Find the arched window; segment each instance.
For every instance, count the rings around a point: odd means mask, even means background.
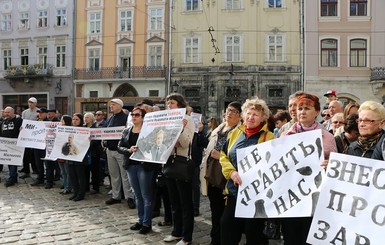
[[[138,93],[134,87],[131,85],[126,83],[121,85],[114,91],[113,97],[138,97]]]

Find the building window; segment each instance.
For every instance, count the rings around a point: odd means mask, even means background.
[[[44,69],[46,69],[47,65],[47,47],[39,47],[38,50],[38,63],[43,66]]]
[[[11,59],[11,50],[9,49],[4,49],[3,52],[3,58],[4,70],[7,70],[9,66],[13,65],[12,64]]]
[[[324,67],[337,67],[337,50],[338,52],[337,45],[338,44],[337,40],[333,39],[326,39],[321,41],[321,66]]]
[[[268,0],[268,4],[269,8],[282,8],[282,1],[284,0]]]
[[[237,35],[233,35],[231,36],[226,36],[225,39],[225,51],[226,49],[225,60],[227,62],[237,62],[241,61],[241,36]]]
[[[66,9],[58,9],[56,13],[56,25],[59,26],[65,26],[67,23]]]
[[[281,88],[271,88],[269,89],[268,90],[268,97],[282,98],[283,96],[283,89]]]
[[[270,62],[283,62],[284,60],[284,36],[282,35],[269,35],[267,41],[268,39],[268,43],[267,46],[268,50],[267,55],[268,53],[267,61]]]
[[[350,41],[350,66],[353,67],[366,67],[367,53],[367,41],[363,39],[354,39]]]
[[[89,97],[92,98],[97,98],[98,96],[98,91],[89,91]]]
[[[48,12],[46,11],[40,11],[38,12],[37,27],[40,28],[44,28],[48,26]]]
[[[184,93],[186,98],[200,98],[201,95],[200,90],[199,88],[187,88]]]
[[[241,0],[225,0],[225,9],[231,10],[232,9],[241,9]]]
[[[184,57],[185,63],[198,63],[200,58],[199,57],[199,44],[200,46],[199,38],[195,37],[190,37],[192,38],[186,38],[185,41],[185,59]]]
[[[199,0],[186,0],[186,11],[195,11],[199,10]]]
[[[119,50],[119,54],[120,66],[123,71],[128,71],[131,61],[131,47],[120,47]]]
[[[21,65],[27,65],[29,64],[28,55],[29,51],[28,48],[21,48],[20,51]]]
[[[2,17],[1,22],[1,30],[4,31],[11,31],[12,25],[12,23],[11,14],[2,14],[1,19]]]
[[[22,12],[21,14],[20,12],[20,17],[19,28],[20,30],[24,30],[29,29],[29,13],[27,12]]]
[[[66,50],[66,46],[57,46],[56,49],[56,67],[65,67],[65,58]]]
[[[101,14],[99,13],[90,13],[89,16],[89,30],[91,34],[101,33]]]
[[[163,9],[159,8],[153,8],[155,9],[150,9],[150,17],[149,15],[150,21],[149,20],[150,25],[150,30],[163,30]]]
[[[149,66],[152,67],[158,67],[162,66],[162,46],[150,46],[149,49]]]
[[[338,0],[321,0],[321,16],[337,16],[337,14]]]
[[[89,69],[91,70],[98,71],[100,68],[100,49],[90,49],[89,48],[88,53]]]
[[[132,11],[128,10],[125,10],[120,12],[120,25],[119,30],[122,32],[132,31]]]
[[[149,90],[149,97],[159,97],[159,90]]]
[[[367,7],[368,1],[366,0],[350,0],[350,16],[367,16]]]

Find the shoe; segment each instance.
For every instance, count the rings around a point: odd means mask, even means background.
[[[122,200],[113,199],[115,198],[111,198],[105,202],[105,204],[110,205],[114,204],[122,202],[120,201]]]
[[[129,228],[132,230],[140,230],[143,226],[143,225],[139,223],[136,223]]]
[[[178,245],[189,245],[190,243],[191,242],[187,242],[182,239],[183,240],[181,240],[177,243],[175,244]]]
[[[60,194],[64,195],[72,193],[72,191],[68,190],[62,190],[64,191],[60,192]]]
[[[171,226],[172,224],[172,222],[160,221],[159,223],[158,221],[158,226]]]
[[[84,200],[84,197],[78,196],[74,198],[73,201],[76,201],[74,202]]]
[[[24,168],[21,169],[17,171],[20,173],[25,172]]]
[[[15,184],[15,182],[11,182],[7,181],[4,183],[5,188],[6,187],[14,186]]]
[[[77,196],[77,194],[72,195],[69,199],[70,200],[72,200],[76,198]]]
[[[31,186],[40,186],[44,184],[44,182],[42,181],[36,181],[32,183]]]
[[[49,189],[53,188],[53,185],[51,184],[46,184],[45,187],[45,189]]]
[[[176,241],[182,239],[182,237],[172,236],[174,235],[170,235],[166,237],[162,240],[165,242],[171,242]]]
[[[94,195],[94,194],[98,194],[100,192],[96,190],[91,190],[89,194]]]
[[[151,226],[147,226],[143,225],[141,229],[139,230],[139,234],[143,234],[144,235],[152,231],[152,227]]]
[[[29,178],[30,176],[30,174],[25,173],[25,174],[20,176],[19,178],[22,179]]]
[[[131,209],[135,209],[136,207],[136,205],[134,199],[130,198],[128,198],[127,201],[128,207]]]

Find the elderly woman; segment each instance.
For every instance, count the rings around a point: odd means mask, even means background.
[[[346,123],[341,133],[337,135],[335,135],[335,139],[338,153],[342,153],[346,154],[349,146],[351,143],[356,141],[359,135],[357,120],[358,118],[358,114],[353,114],[349,116],[348,116],[346,120]]]
[[[297,111],[298,121],[286,131],[282,133],[282,136],[289,135],[320,129],[322,130],[322,136],[324,156],[325,160],[320,163],[322,167],[326,168],[329,157],[331,152],[336,152],[337,150],[335,141],[333,135],[324,129],[320,123],[316,121],[317,117],[320,112],[320,104],[319,99],[317,96],[309,94],[303,94],[297,98]],[[284,238],[284,245],[299,245],[306,244],[306,242],[312,219],[312,217],[299,217],[297,218],[285,218],[281,221]]]
[[[241,108],[242,104],[235,101],[229,104],[225,113],[225,121],[211,132],[208,145],[204,153],[204,157],[202,161],[200,175],[201,187],[202,195],[208,196],[210,202],[211,218],[212,223],[210,235],[212,245],[221,245],[220,232],[220,221],[225,205],[223,192],[224,186],[218,186],[218,183],[213,183],[213,180],[209,179],[214,177],[207,174],[207,167],[211,164],[219,164],[220,151],[227,139],[228,134],[236,127],[241,125],[241,114],[242,110]],[[211,173],[214,174],[222,175],[222,173],[219,168],[217,173]]]
[[[343,128],[345,124],[344,114],[342,113],[336,113],[331,119],[332,124],[332,128],[329,132],[333,134],[333,135],[337,135],[341,133],[342,132],[338,132],[338,130],[342,130],[343,132]]]
[[[169,193],[171,203],[173,227],[171,234],[162,240],[166,242],[170,242],[180,240],[176,245],[186,245],[191,243],[194,224],[194,215],[192,195],[192,181],[182,181],[170,178],[166,178],[166,182]],[[190,116],[186,115],[183,120],[183,130],[179,137],[172,153],[173,155],[175,153],[180,156],[187,157],[189,153],[189,149],[192,143],[194,135],[194,121]],[[166,97],[167,109],[187,108],[187,102],[181,94],[177,93],[172,93]]]
[[[383,147],[385,135],[383,129],[385,125],[385,110],[384,106],[379,103],[372,101],[365,101],[360,107],[358,111],[359,116],[357,120],[358,124],[359,136],[357,141],[351,144],[348,149],[348,154],[351,155],[382,160],[384,160],[383,151]]]
[[[274,134],[267,129],[267,120],[269,117],[269,111],[268,107],[264,101],[259,99],[248,99],[242,106],[244,124],[237,127],[229,133],[228,138],[220,153],[220,163],[222,167],[222,172],[227,181],[226,187],[227,201],[220,223],[221,229],[221,244],[226,245],[238,244],[241,238],[242,233],[245,233],[246,239],[246,244],[269,244],[268,239],[263,235],[264,219],[246,218],[234,218],[238,188],[242,181],[237,170],[237,158],[236,149],[243,148],[270,140],[274,139]]]

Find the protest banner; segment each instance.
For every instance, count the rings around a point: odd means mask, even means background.
[[[331,153],[330,157],[324,181],[323,181],[319,198],[308,237],[307,243],[314,244],[384,244],[383,237],[385,229],[385,172],[384,161],[377,160],[335,153]]]
[[[41,121],[35,121],[24,119],[21,128],[18,139],[17,140],[17,146],[38,149],[45,149],[46,147],[46,127],[45,122]]]
[[[88,150],[90,143],[90,129],[82,127],[58,126],[56,133],[56,139],[51,153],[51,157],[54,158],[73,161],[82,162],[82,161]]]
[[[122,135],[122,133],[125,127],[124,126],[120,126],[118,127],[98,128],[90,128],[89,127],[91,140],[120,140]]]
[[[191,117],[193,118],[194,122],[194,132],[197,133],[199,132],[199,122],[201,122],[202,118],[202,114],[191,112]]]
[[[0,137],[0,163],[5,165],[9,165],[22,166],[23,164],[23,157],[25,148],[23,147],[17,146],[17,139],[15,138],[10,138]]]
[[[180,134],[183,129],[182,121],[186,113],[186,108],[181,108],[179,109],[167,110],[152,112],[145,115],[142,127],[137,142],[137,151],[131,155],[130,159],[141,161],[160,163],[165,164],[173,149]]]
[[[238,172],[242,180],[242,185],[239,186],[236,206],[235,217],[253,218],[280,217],[304,217],[311,216],[315,206],[316,202],[319,185],[321,184],[323,170],[320,166],[321,162],[324,158],[323,153],[321,129],[308,132],[300,133],[280,138],[237,150]]]
[[[57,159],[51,155],[52,151],[56,138],[56,131],[58,126],[61,125],[61,122],[55,122],[47,121],[43,121],[45,125],[46,135],[46,154],[44,159],[42,160],[51,160],[53,161]]]

